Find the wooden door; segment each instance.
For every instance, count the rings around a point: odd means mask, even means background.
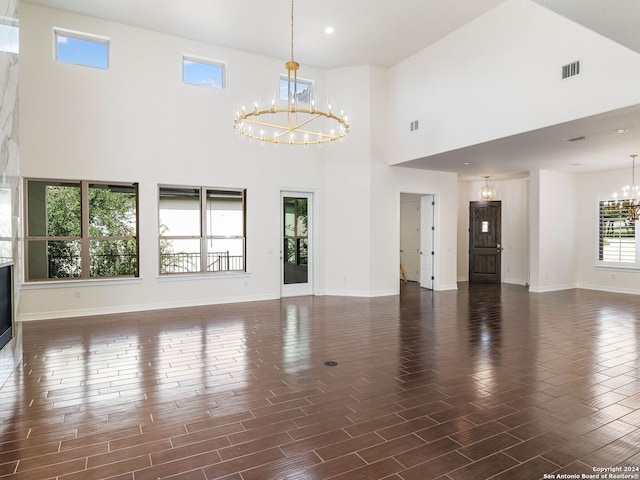
[[[478,201],[469,203],[469,282],[477,282],[501,283],[501,277],[501,201],[482,202]]]

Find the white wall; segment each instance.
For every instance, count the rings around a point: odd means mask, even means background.
[[[456,183],[454,174],[389,168],[386,153],[387,70],[367,66],[325,71],[301,66],[301,75],[315,80],[320,99],[329,91],[344,102],[353,130],[343,143],[308,149],[262,146],[235,137],[231,123],[238,106],[254,94],[269,97],[284,69],[284,61],[25,3],[21,8],[21,108],[21,173],[26,178],[79,179],[139,182],[140,234],[140,279],[30,283],[24,286],[19,315],[23,320],[169,307],[275,298],[280,296],[280,190],[307,190],[316,193],[319,237],[317,294],[382,295],[398,292],[399,191],[411,190],[439,195],[443,200],[443,225],[436,239],[444,246],[437,277],[442,288],[455,288],[455,213]],[[247,274],[164,277],[158,276],[157,184],[196,185],[247,189]],[[105,36],[111,39],[110,67],[107,71],[55,62],[52,55],[53,27],[58,27]],[[214,90],[182,84],[180,59],[184,53],[228,62],[228,89]]]
[[[377,232],[392,247],[395,254],[393,258],[396,273],[400,260],[399,255],[400,193],[431,194],[435,195],[435,222],[434,249],[435,253],[434,264],[434,290],[453,290],[457,289],[456,271],[457,267],[457,237],[458,191],[457,175],[453,173],[426,171],[417,169],[394,167],[386,167],[391,180],[386,192],[386,198],[395,208],[395,228]],[[397,281],[394,288],[400,288]]]
[[[391,96],[389,158],[392,163],[399,163],[488,141],[639,103],[640,91],[637,86],[640,75],[640,57],[635,53],[530,1],[524,0],[507,0],[489,12],[431,46],[395,66],[390,73],[390,92]],[[583,74],[568,81],[561,81],[561,66],[577,60],[581,61]],[[416,132],[409,132],[409,123],[418,119],[420,127]]]
[[[326,193],[324,214],[327,218],[324,240],[326,287],[323,293],[335,295],[365,295],[370,296],[395,294],[399,292],[398,272],[399,264],[400,193],[436,194],[436,199],[435,270],[434,290],[456,289],[456,216],[457,176],[451,173],[389,167],[386,155],[387,72],[377,67],[363,66],[327,72],[328,83],[349,100],[350,117],[352,132],[347,141],[325,158],[325,185]],[[339,90],[346,85],[351,85],[351,90]]]
[[[578,218],[575,213],[584,206],[578,200],[577,180],[575,175],[544,170],[532,172],[531,179],[530,205],[536,204],[537,208],[531,208],[532,215],[531,242],[531,272],[530,291],[540,292],[573,288],[577,287],[577,270],[578,258],[576,248],[578,237]]]
[[[348,111],[353,131],[342,144],[306,149],[264,147],[235,138],[231,123],[238,105],[254,94],[268,96],[284,70],[283,61],[24,3],[21,7],[21,80],[20,85],[21,175],[32,178],[132,181],[140,182],[140,279],[28,284],[23,288],[19,314],[22,320],[174,306],[276,298],[280,295],[280,190],[307,190],[316,193],[319,237],[317,294],[381,296],[398,292],[400,192],[436,195],[435,290],[453,289],[467,274],[467,204],[477,193],[480,183],[458,184],[456,174],[389,166],[411,159],[639,102],[636,78],[640,75],[638,56],[525,0],[509,0],[491,12],[390,70],[365,66],[325,71],[301,66],[302,76],[315,79],[320,99],[329,91]],[[529,281],[534,292],[580,285],[608,289],[635,288],[636,277],[589,268],[583,235],[593,235],[582,208],[596,177],[576,177],[548,172],[532,172],[529,180],[493,182],[503,203],[503,280],[516,284]],[[158,277],[157,184],[199,185],[247,189],[247,274],[222,276]],[[107,71],[59,63],[52,59],[53,26],[111,37],[111,66]],[[182,53],[227,61],[228,89],[213,90],[182,84],[180,67]],[[560,65],[579,58],[588,67],[583,76],[569,83],[556,80]],[[419,119],[420,130],[408,136],[408,122]],[[556,207],[560,204],[580,213],[568,218]],[[591,95],[597,89],[607,87],[608,95]]]
[[[503,250],[501,260],[501,278],[503,283],[525,285],[529,283],[529,178],[498,180],[489,179],[489,184],[495,188],[496,192],[494,200],[501,201],[502,216],[501,220],[502,226],[501,238]],[[458,224],[458,250],[457,275],[458,281],[468,281],[469,243],[469,202],[479,200],[479,191],[485,182],[463,182],[459,183]]]
[[[267,96],[271,85],[276,87],[285,62],[83,16],[25,4],[21,6],[21,39],[23,54],[21,97],[22,174],[26,177],[128,181],[140,182],[140,279],[122,282],[79,282],[41,286],[32,284],[25,286],[20,313],[23,319],[101,312],[279,297],[280,251],[279,190],[288,187],[323,189],[323,154],[332,148],[303,150],[262,147],[234,137],[232,122],[237,107],[249,92]],[[247,189],[247,275],[177,278],[158,277],[157,184],[199,185]],[[54,62],[52,56],[52,30],[54,26],[111,37],[110,67],[107,71]],[[181,57],[183,53],[228,61],[228,90],[214,90],[183,84],[181,77]],[[304,75],[316,79],[320,91],[324,91],[324,72],[305,67]]]
[[[370,84],[369,67],[362,67],[339,69],[327,72],[328,80],[333,96],[349,99],[348,108],[351,131],[348,139],[326,154],[324,168],[324,179],[326,190],[323,213],[327,220],[324,232],[324,269],[327,288],[324,293],[335,295],[368,295],[370,290],[370,245],[369,234],[371,218],[371,181],[370,176],[371,164],[369,96]]]
[[[617,292],[640,294],[640,271],[618,268],[597,267],[596,263],[598,251],[598,201],[611,198],[612,194],[617,191],[619,196],[624,185],[630,184],[631,178],[631,163],[628,169],[579,175],[578,180],[579,207],[576,211],[577,219],[577,242],[576,247],[578,259],[577,276],[578,287],[584,288]]]

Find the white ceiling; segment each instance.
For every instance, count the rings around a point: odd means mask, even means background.
[[[294,15],[294,58],[302,64],[324,68],[332,68],[368,64],[389,67],[419,51],[493,8],[505,0],[296,0]],[[481,179],[483,175],[500,178],[528,175],[528,171],[539,168],[571,172],[582,172],[629,167],[629,153],[640,153],[640,106],[604,114],[410,162],[406,166],[457,172],[462,180]],[[27,0],[31,3],[79,13],[286,60],[290,57],[290,0],[121,0]],[[636,25],[640,15],[640,0],[533,0],[538,4],[640,53],[640,37]],[[579,135],[587,136],[586,141],[566,142],[562,139]],[[332,36],[323,33],[327,25],[335,28]],[[629,129],[623,136],[612,132],[619,128]],[[464,158],[474,159],[470,165],[464,165]]]
[[[369,64],[390,67],[464,25],[502,2],[501,0],[296,0],[294,14],[294,41],[295,59],[303,65],[330,68]],[[264,55],[288,60],[290,56],[291,0],[27,0],[31,3],[71,11]],[[325,35],[326,26],[334,27],[334,35]]]

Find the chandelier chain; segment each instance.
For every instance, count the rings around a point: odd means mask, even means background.
[[[291,61],[294,62],[294,0],[292,0],[291,3]]]

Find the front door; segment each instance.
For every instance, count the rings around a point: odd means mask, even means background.
[[[309,295],[313,294],[312,255],[312,224],[311,220],[312,204],[312,194],[296,192],[282,192],[281,196],[282,206],[282,220],[283,230],[281,250],[282,266],[282,284],[281,295],[284,297],[288,296]]]
[[[501,283],[501,278],[501,201],[470,202],[469,211],[469,282],[478,282]]]

